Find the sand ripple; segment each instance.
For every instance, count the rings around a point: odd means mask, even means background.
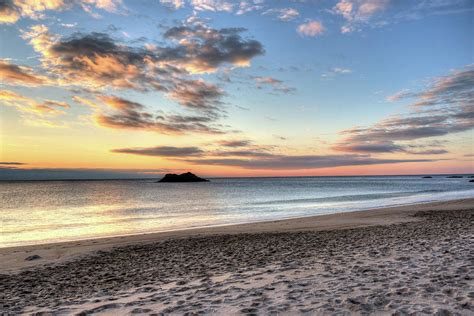
[[[391,225],[332,231],[227,235],[186,238],[141,245],[127,246],[104,251],[64,264],[39,267],[14,274],[0,276],[0,289],[3,294],[1,308],[4,313],[105,314],[274,314],[348,314],[359,313],[404,314],[419,313],[445,315],[458,314],[473,314],[474,286],[473,282],[474,260],[474,210],[421,212],[416,214],[420,221]]]

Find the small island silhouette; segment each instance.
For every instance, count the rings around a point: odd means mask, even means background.
[[[163,178],[156,182],[209,182],[209,180],[201,178],[190,172],[186,172],[188,173],[178,174],[166,174]]]

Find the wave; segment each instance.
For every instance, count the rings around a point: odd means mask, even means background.
[[[281,200],[276,200],[257,202],[252,202],[247,204],[254,205],[266,205],[289,204],[307,203],[326,202],[339,202],[356,201],[373,200],[380,199],[401,197],[417,195],[427,193],[432,193],[447,192],[442,190],[423,190],[419,191],[395,192],[362,194],[346,195],[332,196],[328,197],[312,198],[291,199]]]

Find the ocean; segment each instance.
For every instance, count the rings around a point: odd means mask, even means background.
[[[216,178],[207,183],[157,183],[153,180],[55,181],[0,182],[0,220],[1,224],[0,247],[25,245],[165,231],[210,226],[264,221],[354,211],[374,208],[462,198],[474,197],[474,183],[469,183],[469,178],[448,178],[445,174],[428,179],[417,176],[323,177],[247,178]]]

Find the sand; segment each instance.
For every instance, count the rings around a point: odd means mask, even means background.
[[[0,308],[3,313],[104,314],[227,314],[364,314],[421,313],[442,315],[459,314],[472,315],[474,311],[474,199],[460,200],[260,223],[197,229],[162,233],[0,249],[0,290],[2,294]]]

